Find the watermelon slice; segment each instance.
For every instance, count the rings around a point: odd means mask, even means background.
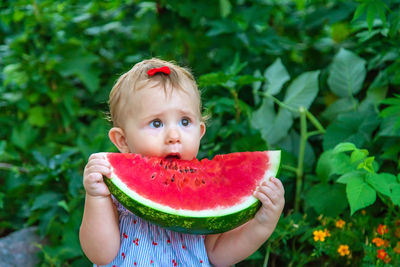
[[[200,161],[196,159],[190,161],[152,157],[145,157],[137,154],[119,153],[107,153],[106,157],[110,164],[112,170],[111,179],[104,179],[111,192],[123,206],[135,214],[147,220],[166,228],[176,231],[194,234],[210,234],[228,231],[252,219],[260,206],[260,202],[253,196],[254,189],[263,181],[276,176],[280,162],[280,151],[264,151],[262,152],[245,152],[217,155],[212,160],[204,159]]]

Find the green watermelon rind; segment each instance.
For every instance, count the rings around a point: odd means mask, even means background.
[[[231,210],[228,214],[205,216],[185,216],[179,213],[167,212],[142,203],[134,199],[124,192],[124,190],[115,178],[114,179],[104,178],[104,180],[113,196],[127,209],[136,215],[157,225],[174,231],[193,234],[215,234],[225,232],[233,229],[243,224],[253,218],[261,205],[260,201],[252,196],[246,202],[247,206],[243,208],[242,204],[239,210]],[[267,180],[277,174],[280,164],[280,151],[269,151],[271,161],[270,168],[266,173],[263,180]],[[200,211],[198,214],[202,214]]]
[[[113,184],[111,179],[104,178],[105,182],[108,186],[111,193],[124,207],[136,215],[146,220],[165,228],[169,229],[173,231],[194,234],[213,234],[225,232],[234,228],[244,223],[252,218],[260,207],[261,203],[257,201],[249,207],[238,212],[223,216],[209,217],[189,217],[172,214],[157,210],[143,204],[131,198],[127,195],[120,191],[118,187]]]

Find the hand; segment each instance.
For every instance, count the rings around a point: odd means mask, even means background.
[[[83,177],[83,184],[87,194],[94,197],[105,197],[110,195],[110,192],[107,186],[103,180],[103,176],[110,177],[111,173],[110,166],[108,162],[105,158],[105,153],[95,153],[90,156],[87,164],[85,167]]]
[[[275,229],[277,223],[279,219],[283,209],[285,203],[284,194],[284,189],[282,184],[280,180],[274,177],[273,177],[267,182],[264,181],[258,188],[257,186],[254,196],[262,202],[262,206],[256,214],[254,219],[260,224],[270,228]]]

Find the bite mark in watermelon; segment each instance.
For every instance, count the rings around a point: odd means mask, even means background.
[[[107,153],[106,157],[111,166],[111,179],[104,178],[111,192],[125,208],[137,215],[160,226],[176,231],[194,234],[210,234],[228,231],[252,219],[260,206],[260,202],[253,196],[254,189],[263,181],[267,181],[271,177],[276,176],[280,162],[280,151],[263,151],[261,152],[243,152],[220,155],[215,156],[212,160],[204,159],[200,161],[196,159],[189,161],[176,159],[170,160],[158,157],[147,157],[130,153]]]

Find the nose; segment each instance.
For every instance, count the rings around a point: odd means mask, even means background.
[[[171,144],[180,143],[180,133],[178,129],[173,127],[174,128],[169,128],[167,131],[166,138],[166,142],[167,144]]]

